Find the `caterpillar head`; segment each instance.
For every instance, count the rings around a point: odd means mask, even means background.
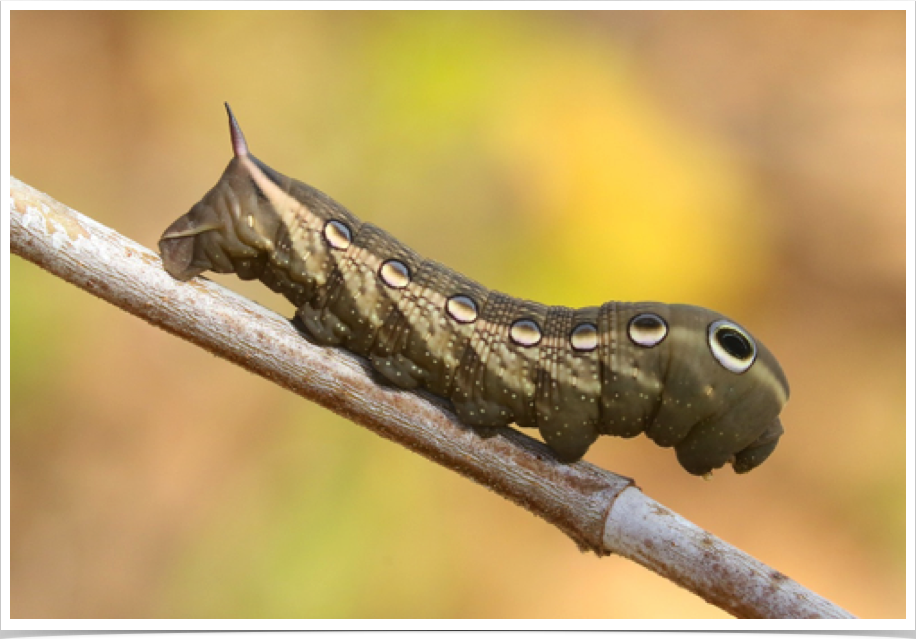
[[[674,444],[680,464],[690,473],[704,475],[729,462],[737,473],[746,473],[761,464],[773,452],[784,430],[778,416],[789,397],[789,386],[781,367],[767,348],[736,323],[710,310],[686,305],[671,305],[670,309],[669,360],[660,409],[647,433],[660,444],[670,432],[687,433]]]

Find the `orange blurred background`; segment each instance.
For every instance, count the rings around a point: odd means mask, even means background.
[[[672,454],[645,439],[601,438],[587,460],[633,478],[648,495],[861,617],[903,618],[905,606],[905,13],[877,12],[47,12],[13,11],[11,21],[11,162],[14,176],[153,249],[162,231],[213,186],[232,154],[222,102],[231,102],[255,155],[283,173],[307,181],[424,254],[499,290],[551,304],[590,305],[612,299],[684,302],[711,307],[741,321],[779,357],[793,387],[781,444],[769,462],[745,477],[721,470],[710,483],[685,474]],[[155,328],[14,257],[11,266],[11,613],[13,617],[725,618],[726,614],[624,558],[584,555],[560,532],[475,484]],[[293,309],[261,286],[215,275],[218,281],[290,316]]]

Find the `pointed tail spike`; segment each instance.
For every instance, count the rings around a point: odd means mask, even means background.
[[[234,153],[236,157],[243,157],[249,154],[247,143],[238,123],[228,103],[224,103],[229,117],[231,138]]]

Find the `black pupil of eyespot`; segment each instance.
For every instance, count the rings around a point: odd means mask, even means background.
[[[636,328],[648,330],[658,328],[661,324],[659,318],[648,316],[641,317],[637,317],[633,322],[633,324]]]
[[[728,328],[721,328],[716,335],[717,340],[724,350],[734,357],[740,360],[744,360],[750,357],[753,352],[752,346],[746,337],[734,329]]]

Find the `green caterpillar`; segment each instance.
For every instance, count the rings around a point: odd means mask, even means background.
[[[421,256],[378,227],[363,222],[319,190],[278,173],[250,154],[243,133],[229,110],[234,156],[214,188],[165,231],[159,243],[165,269],[183,282],[207,270],[260,280],[297,306],[295,323],[309,338],[322,345],[339,346],[368,359],[377,372],[401,389],[423,388],[450,401],[462,421],[486,434],[489,428],[511,424],[537,429],[561,462],[577,461],[600,434],[632,437],[643,432],[661,447],[674,447],[680,464],[691,474],[704,475],[729,462],[739,474],[757,467],[771,454],[784,430],[778,416],[789,395],[788,383],[775,357],[740,325],[710,310],[681,304],[607,302],[601,306],[572,309],[516,299],[487,288],[446,267]]]

